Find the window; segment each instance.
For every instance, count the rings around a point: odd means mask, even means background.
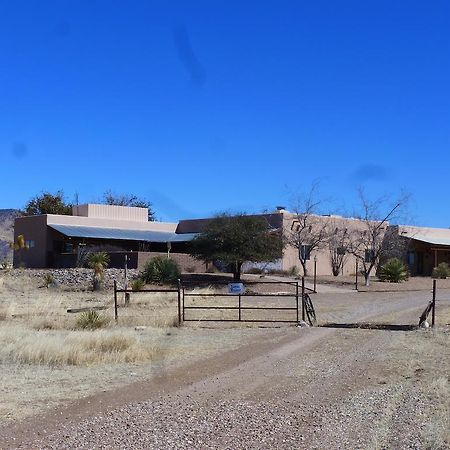
[[[336,250],[337,255],[345,255],[346,251],[346,248],[344,247],[338,247]]]
[[[414,265],[415,259],[415,253],[413,251],[409,251],[407,255],[407,261],[408,265]]]
[[[311,249],[311,245],[302,244],[299,249],[299,255],[300,259],[305,260],[310,260]]]
[[[31,249],[29,248],[34,248],[35,246],[35,241],[33,240],[26,240],[26,242],[25,240],[26,248]]]
[[[63,249],[63,253],[72,253],[73,251],[73,244],[71,243],[66,243],[68,242],[64,243]]]

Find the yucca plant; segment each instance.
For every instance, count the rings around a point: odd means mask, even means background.
[[[92,330],[96,329],[101,328],[106,325],[106,319],[101,316],[95,311],[91,310],[92,311],[86,311],[80,314],[76,322],[76,328],[81,329],[85,329]]]
[[[398,282],[406,280],[408,277],[408,273],[406,267],[400,259],[396,258],[390,258],[381,268],[379,274],[379,279],[382,281],[386,281],[398,283]]]
[[[103,279],[104,271],[109,263],[109,255],[105,252],[98,252],[92,253],[88,256],[88,266],[94,270],[93,285],[93,290],[96,291],[101,289]]]
[[[148,260],[145,265],[141,275],[142,280],[147,283],[168,284],[175,282],[180,276],[180,271],[177,263],[173,260],[166,257],[158,256]]]

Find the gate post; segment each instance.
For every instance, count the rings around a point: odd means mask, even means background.
[[[302,278],[302,321],[305,321],[305,300],[304,302],[305,296],[305,284],[304,275]]]
[[[238,318],[240,322],[241,320],[241,294],[239,294],[238,304],[238,308],[239,316]]]
[[[435,323],[435,311],[436,293],[436,281],[434,278],[433,283],[433,295],[432,299],[433,303],[432,308],[432,326],[434,329]]]
[[[296,281],[296,319],[297,325],[299,322],[299,288],[298,281]]]

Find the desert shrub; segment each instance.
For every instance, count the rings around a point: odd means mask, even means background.
[[[188,273],[194,273],[195,271],[195,267],[193,266],[189,266],[185,268],[185,271]]]
[[[379,272],[379,279],[382,281],[386,281],[398,283],[398,282],[406,280],[408,277],[408,273],[406,267],[400,259],[396,258],[390,258],[382,266]]]
[[[145,285],[145,281],[140,278],[135,278],[131,283],[131,287],[133,291],[139,291],[143,289]]]
[[[48,273],[44,275],[44,284],[47,288],[55,282],[53,275],[49,273]]]
[[[81,329],[87,329],[92,330],[104,327],[107,322],[105,318],[101,316],[95,311],[88,311],[81,313],[76,322],[76,328]]]
[[[450,268],[448,264],[444,262],[443,262],[438,265],[438,266],[434,268],[432,273],[432,277],[435,278],[445,279],[450,276]]]
[[[148,283],[169,284],[175,282],[180,276],[180,271],[177,263],[173,260],[166,257],[156,256],[156,257],[149,259],[146,263],[140,276],[144,282]]]
[[[299,268],[296,266],[291,266],[288,270],[287,272],[288,276],[294,277],[298,277],[299,275]]]

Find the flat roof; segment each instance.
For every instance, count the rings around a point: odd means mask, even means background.
[[[450,246],[450,239],[446,238],[435,237],[431,237],[416,235],[410,236],[411,239],[418,241],[435,245],[448,246]]]
[[[48,224],[49,227],[69,237],[89,238],[139,241],[163,243],[164,242],[187,242],[192,240],[198,233],[192,233],[178,234],[173,232],[163,231],[152,231],[142,230],[124,229],[97,227],[72,225]]]

